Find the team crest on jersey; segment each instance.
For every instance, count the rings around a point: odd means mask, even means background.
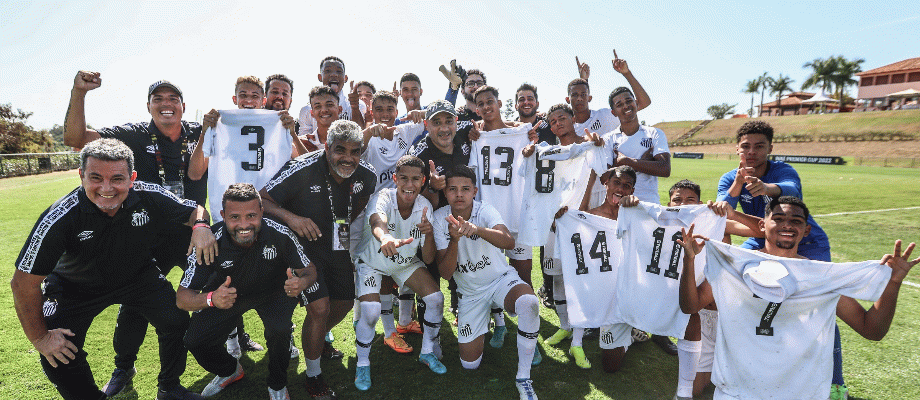
[[[354,194],[358,194],[363,188],[363,183],[362,183],[358,181],[354,182],[352,186],[352,190]]]
[[[187,144],[187,149],[189,154],[191,154],[193,153],[195,148],[197,145],[198,141],[188,141]]]
[[[596,131],[600,129],[601,128],[601,124],[599,120],[595,120],[590,129],[593,131]]]
[[[264,259],[269,260],[275,259],[277,257],[278,253],[276,249],[273,245],[270,245],[265,247],[264,246],[262,254]]]
[[[225,269],[231,268],[233,265],[233,261],[231,260],[227,260],[222,263],[221,262],[220,268]]]
[[[603,344],[608,345],[612,345],[614,341],[613,334],[612,332],[608,331],[607,331],[602,334],[600,339]]]
[[[396,226],[395,223],[387,223],[388,231],[392,232],[396,230]]]
[[[321,190],[321,186],[317,185],[314,185],[310,187],[311,194],[312,193],[319,193]]]
[[[650,148],[652,147],[652,139],[650,138],[643,138],[640,143],[643,147]]]
[[[149,217],[146,210],[142,209],[139,211],[137,211],[132,214],[132,226],[137,227],[143,226],[149,222]]]
[[[463,326],[458,328],[458,334],[464,337],[468,337],[472,335],[472,330],[470,325],[468,324],[464,324]]]
[[[419,228],[416,226],[417,227],[413,227],[410,232],[410,236],[415,239],[420,239],[422,236],[422,234]]]
[[[56,313],[57,307],[57,301],[52,299],[47,299],[43,304],[42,310],[44,317],[48,317],[52,316]]]
[[[376,280],[374,276],[367,276],[364,281],[364,286],[369,287],[375,287],[376,285]]]
[[[84,241],[92,238],[94,231],[88,230],[89,231],[84,231],[78,234],[77,236],[79,241]]]
[[[753,199],[753,196],[749,194],[743,194],[740,196],[740,200],[745,203],[751,203]]]
[[[471,146],[467,143],[464,143],[461,147],[462,153],[465,155],[469,155],[471,150]]]

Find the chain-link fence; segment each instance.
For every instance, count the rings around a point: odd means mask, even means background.
[[[79,167],[79,153],[69,152],[62,152],[60,153],[37,153],[15,154],[0,154],[0,178],[47,173],[57,171],[74,169]]]

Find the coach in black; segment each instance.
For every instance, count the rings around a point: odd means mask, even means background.
[[[157,328],[161,369],[158,379],[158,399],[192,399],[200,397],[188,392],[178,382],[185,368],[187,354],[181,340],[188,325],[188,314],[175,307],[175,292],[154,264],[149,237],[155,237],[176,222],[194,227],[190,249],[193,245],[198,258],[210,263],[217,251],[214,237],[209,228],[207,210],[191,201],[182,200],[157,185],[135,180],[133,153],[127,146],[117,140],[103,139],[88,144],[81,152],[81,186],[59,200],[41,215],[19,256],[11,285],[17,314],[27,337],[41,354],[40,360],[45,373],[65,399],[99,399],[107,397],[95,384],[83,347],[87,331],[95,316],[112,304],[132,305]]]
[[[207,397],[215,394],[243,376],[242,366],[222,347],[226,337],[235,327],[238,319],[246,310],[255,309],[263,321],[268,348],[269,375],[267,380],[271,399],[288,399],[286,371],[290,361],[288,345],[291,339],[291,321],[298,295],[317,280],[315,266],[310,263],[294,233],[281,223],[263,217],[262,201],[252,184],[238,183],[230,186],[223,194],[221,215],[223,220],[211,228],[218,241],[219,254],[213,262],[198,266],[195,259],[191,257],[176,297],[178,307],[188,311],[200,311],[193,314],[184,342],[186,346],[203,368],[217,375],[201,394]]]
[[[277,216],[299,236],[308,256],[317,265],[318,289],[305,293],[307,313],[302,336],[305,357],[308,392],[315,398],[334,398],[335,394],[327,387],[321,376],[320,360],[326,332],[339,323],[352,307],[355,296],[353,266],[349,252],[349,226],[365,207],[376,186],[376,174],[372,166],[360,159],[363,136],[360,127],[352,121],[338,120],[330,125],[325,148],[290,160],[261,191],[266,213]]]

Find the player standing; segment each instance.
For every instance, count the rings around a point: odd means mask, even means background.
[[[352,120],[362,127],[365,126],[364,116],[368,108],[356,98],[350,99],[347,92],[343,91],[345,83],[348,82],[348,77],[345,73],[344,61],[334,56],[329,56],[321,60],[319,73],[316,78],[323,85],[331,88],[334,99],[334,103],[341,107],[336,115],[336,119]],[[310,111],[314,105],[311,98],[311,103],[301,108],[299,116],[300,128],[298,134],[303,137],[315,142],[317,137],[309,137],[317,128],[317,117]]]

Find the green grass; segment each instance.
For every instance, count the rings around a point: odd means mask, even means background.
[[[912,210],[820,217],[824,214],[914,206],[920,174],[917,170],[854,166],[825,166],[796,164],[805,188],[805,200],[830,238],[834,261],[858,261],[878,258],[890,251],[895,238],[920,242],[920,210]],[[359,393],[353,385],[355,363],[354,338],[349,317],[334,330],[336,346],[347,354],[343,361],[323,361],[324,376],[343,398],[390,399],[421,399],[444,398],[472,399],[517,398],[512,382],[517,359],[513,333],[508,335],[502,350],[487,346],[480,371],[463,371],[458,362],[456,336],[446,322],[441,332],[448,374],[437,377],[416,362],[417,355],[397,355],[384,346],[378,336],[371,354],[374,385],[369,393]],[[677,358],[666,355],[650,342],[630,347],[622,371],[612,375],[601,372],[597,341],[585,340],[585,349],[594,366],[590,371],[579,370],[565,353],[569,343],[554,347],[539,344],[545,360],[532,373],[538,395],[545,399],[671,399],[676,384]],[[920,289],[905,285],[900,292],[899,308],[888,336],[880,342],[865,341],[841,322],[844,353],[844,373],[853,398],[882,400],[920,398],[916,377],[920,375],[920,352],[915,348],[920,327]],[[0,270],[0,280],[7,281],[12,276],[14,260],[40,212],[79,183],[74,172],[0,180],[0,205],[5,211],[0,219],[5,229],[0,234],[0,258],[7,267]],[[0,300],[8,305],[0,315],[0,332],[5,340],[0,345],[0,399],[58,399],[57,393],[41,372],[36,353],[24,335],[13,310],[10,291],[0,291]],[[737,161],[674,159],[671,176],[658,182],[663,200],[670,185],[685,177],[703,185],[703,199],[713,199],[719,175],[737,166]],[[86,346],[98,385],[104,385],[111,373],[113,352],[111,344],[116,308],[112,306],[99,316],[91,328]],[[254,353],[241,359],[248,376],[218,397],[225,399],[265,398],[267,366],[264,353]],[[135,379],[136,392],[124,398],[154,398],[158,368],[155,333],[150,328],[137,364],[139,372]],[[189,355],[188,367],[181,382],[194,390],[201,390],[211,378]],[[289,368],[289,386],[293,398],[308,398],[302,385],[305,366],[300,359]],[[541,338],[550,337],[559,323],[551,310],[541,308]],[[255,313],[246,313],[247,328],[256,340],[264,344],[261,325]],[[298,343],[304,312],[300,307],[295,313]],[[920,273],[916,268],[908,277],[908,281],[920,284]],[[420,337],[410,335],[408,342],[419,349]],[[179,282],[178,269],[169,276],[171,282]],[[541,278],[535,267],[534,282],[539,286]],[[509,320],[509,332],[515,332],[516,326]],[[711,387],[702,398],[711,398]]]

